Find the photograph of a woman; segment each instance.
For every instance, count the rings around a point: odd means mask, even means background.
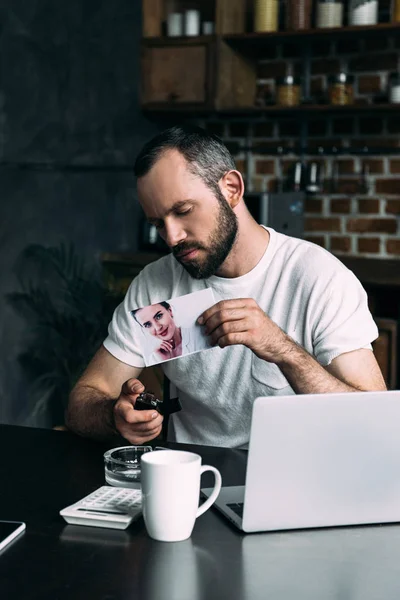
[[[176,310],[171,302],[163,301],[155,304],[132,310],[131,313],[145,336],[147,349],[144,353],[147,366],[210,348],[209,342],[199,326],[195,322],[197,318],[206,308],[199,307],[193,317],[189,317],[192,322],[189,327],[184,327],[178,324],[175,317]],[[188,314],[184,320],[188,321]],[[151,350],[149,355],[149,346]],[[197,294],[189,294],[192,296]]]

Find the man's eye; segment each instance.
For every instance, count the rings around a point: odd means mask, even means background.
[[[181,215],[185,215],[191,212],[192,210],[192,208],[189,208],[185,210],[181,210],[177,212],[177,214],[183,216]]]

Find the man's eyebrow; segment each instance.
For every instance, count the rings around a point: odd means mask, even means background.
[[[182,200],[177,202],[170,208],[166,212],[164,216],[167,216],[173,212],[184,206],[188,203],[194,202],[194,201],[190,199],[185,199],[187,200]],[[148,220],[149,223],[156,223],[162,221],[162,219],[160,218],[153,217],[149,217]]]

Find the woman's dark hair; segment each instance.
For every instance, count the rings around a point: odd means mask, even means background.
[[[142,326],[139,322],[136,317],[136,313],[142,309],[140,308],[139,308],[130,311],[132,315],[136,321],[140,326]],[[156,303],[154,304],[158,304],[162,306],[167,310],[171,308],[169,303],[165,301],[161,301],[163,302]]]
[[[199,127],[190,126],[172,127],[160,133],[150,140],[142,149],[135,162],[134,173],[137,178],[145,176],[166,151],[174,149],[180,152],[188,163],[188,167],[191,173],[201,178],[210,189],[219,192],[218,183],[224,174],[228,171],[237,169],[234,160],[228,149],[219,138]]]

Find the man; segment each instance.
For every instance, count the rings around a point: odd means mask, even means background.
[[[161,433],[162,417],[154,411],[134,411],[135,400],[144,387],[136,380],[145,364],[133,335],[131,310],[210,287],[219,302],[199,317],[199,322],[216,348],[163,364],[163,371],[178,389],[183,410],[173,415],[169,425],[169,436],[176,441],[236,447],[248,444],[252,404],[256,396],[269,395],[384,390],[385,385],[370,345],[377,336],[377,329],[368,310],[366,294],[355,276],[330,254],[316,245],[283,235],[261,226],[252,218],[245,205],[243,179],[227,149],[219,139],[198,128],[171,128],[157,136],[144,147],[135,164],[139,200],[150,223],[154,224],[173,253],[145,268],[132,283],[123,302],[116,310],[106,339],[71,394],[67,418],[68,427],[83,435],[106,437],[116,431],[135,445],[146,443]]]

